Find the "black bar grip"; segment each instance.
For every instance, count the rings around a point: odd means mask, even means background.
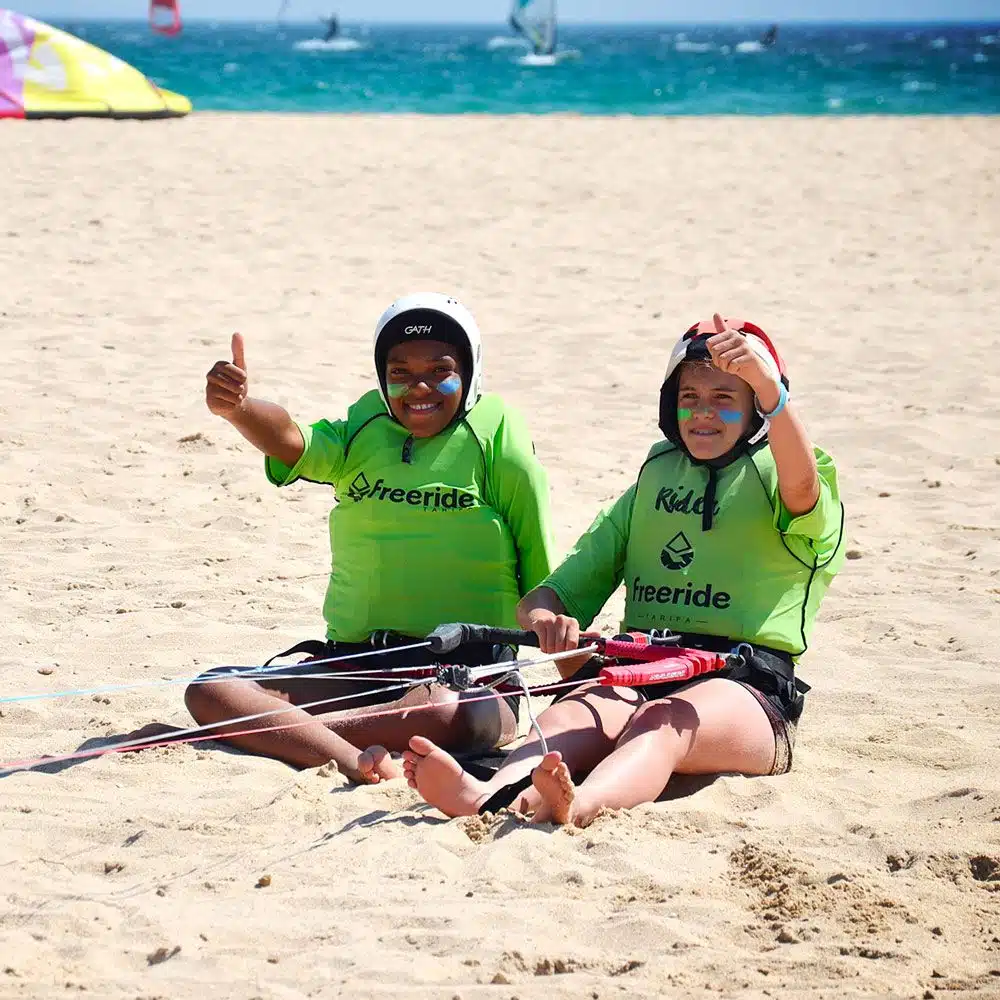
[[[465,643],[503,644],[538,647],[539,642],[535,632],[493,627],[480,625],[452,623],[439,626],[427,636],[431,651],[437,653],[449,653]]]

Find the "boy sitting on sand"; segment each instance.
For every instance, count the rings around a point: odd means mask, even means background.
[[[374,357],[378,386],[349,407],[346,419],[299,425],[277,404],[249,397],[243,338],[233,335],[231,361],[218,361],[207,375],[206,404],[264,454],[267,478],[279,487],[301,480],[332,485],[338,501],[329,518],[333,563],[324,608],[326,643],[302,644],[323,659],[372,651],[383,629],[399,634],[396,645],[412,644],[443,623],[459,621],[515,628],[517,600],[544,579],[551,567],[547,479],[521,417],[494,395],[482,395],[481,335],[471,314],[453,298],[428,292],[398,299],[382,315],[375,330]],[[517,698],[472,700],[435,685],[422,685],[397,702],[399,691],[372,691],[372,683],[320,676],[352,668],[352,663],[305,663],[271,670],[284,678],[270,680],[256,668],[219,668],[187,687],[186,704],[200,725],[283,710],[218,729],[219,736],[238,747],[307,768],[333,761],[353,780],[376,781],[401,773],[385,750],[404,750],[410,737],[419,732],[456,750],[486,749],[509,741],[517,732]],[[427,649],[394,652],[355,662],[354,667],[381,669],[430,663]],[[450,662],[479,665],[513,657],[511,648],[469,644],[450,656]],[[360,709],[327,715],[311,703],[355,695],[352,706],[382,703],[379,716]],[[255,677],[231,676],[250,670]]]
[[[807,646],[819,605],[843,558],[844,520],[833,460],[811,442],[791,403],[780,355],[758,326],[716,316],[691,328],[672,350],[660,396],[660,427],[667,440],[653,446],[632,487],[591,525],[562,564],[518,605],[521,626],[535,631],[546,653],[577,648],[579,636],[622,582],[626,585],[625,631],[668,629],[681,634],[681,645],[726,653],[743,642],[753,646],[744,667],[674,685],[614,689],[589,682],[558,700],[538,718],[551,752],[542,757],[537,736],[513,753],[490,782],[477,781],[428,738],[414,736],[403,760],[408,782],[428,801],[452,817],[514,805],[538,822],[589,824],[602,807],[626,808],[657,799],[674,773],[769,775],[789,770],[805,686],[795,679],[794,664]],[[592,660],[576,672],[563,661],[559,667],[577,680],[596,678],[598,663]]]

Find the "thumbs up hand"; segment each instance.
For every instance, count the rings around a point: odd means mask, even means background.
[[[758,395],[769,386],[776,386],[774,378],[761,360],[748,344],[746,338],[739,330],[739,321],[726,321],[716,312],[713,316],[714,331],[706,342],[714,366],[724,372],[735,375],[747,382]]]
[[[234,419],[241,411],[247,398],[248,382],[244,350],[244,341],[241,334],[234,332],[231,343],[232,361],[221,360],[216,362],[206,376],[206,404],[211,412],[228,420]]]

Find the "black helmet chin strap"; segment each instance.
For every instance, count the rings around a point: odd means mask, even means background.
[[[718,474],[718,469],[713,465],[708,465],[708,483],[703,498],[702,527],[703,532],[711,529],[714,518],[714,513]]]

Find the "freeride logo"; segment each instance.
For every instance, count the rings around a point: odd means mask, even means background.
[[[359,472],[347,489],[347,497],[357,503],[367,499],[419,507],[429,510],[469,509],[478,505],[478,499],[474,494],[454,488],[441,487],[407,490],[386,485],[381,477],[372,485],[363,472]]]
[[[703,513],[704,503],[704,496],[697,496],[692,488],[682,495],[677,489],[670,487],[663,487],[658,492],[654,505],[654,510],[662,510],[669,513],[691,513],[699,515]],[[717,515],[719,511],[718,503],[714,503],[713,514]]]
[[[358,503],[366,497],[371,489],[370,484],[363,472],[360,472],[351,483],[348,489],[348,497]]]
[[[672,570],[680,570],[690,565],[694,558],[694,550],[683,532],[677,532],[667,543],[661,551],[660,559],[663,566]]]
[[[639,604],[655,604],[717,609],[724,610],[730,606],[732,598],[728,592],[715,590],[710,582],[698,588],[690,581],[684,587],[679,586],[644,584],[639,577],[635,577],[630,592],[631,600]]]

